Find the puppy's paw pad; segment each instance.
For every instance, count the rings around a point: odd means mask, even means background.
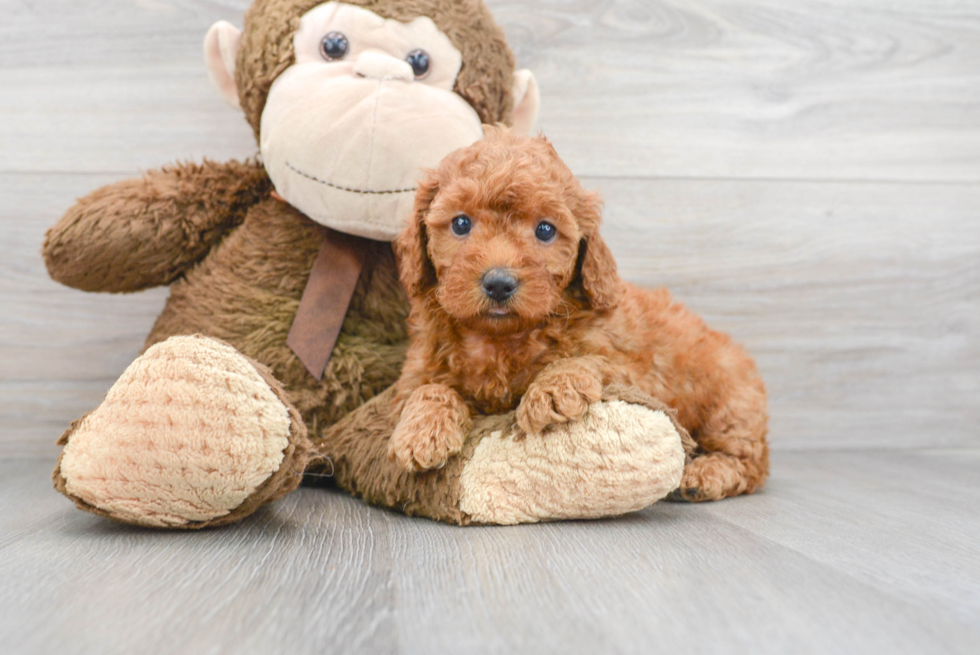
[[[669,493],[666,499],[672,502],[696,502],[700,497],[700,490],[695,487],[680,487]]]

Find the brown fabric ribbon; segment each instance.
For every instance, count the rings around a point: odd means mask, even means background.
[[[323,227],[324,237],[300,302],[299,308],[287,337],[287,344],[317,381],[321,381],[336,342],[365,261],[366,249],[362,239]]]

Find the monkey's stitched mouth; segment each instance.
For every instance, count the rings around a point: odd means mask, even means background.
[[[287,161],[286,166],[294,172],[306,178],[331,188],[347,192],[366,195],[388,195],[406,193],[416,193],[417,187],[411,188],[387,190],[366,190],[358,189],[337,185],[306,173],[296,168]]]

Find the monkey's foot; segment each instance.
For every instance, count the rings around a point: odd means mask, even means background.
[[[297,487],[308,458],[309,443],[304,425],[279,384],[265,367],[251,360],[224,342],[201,336],[181,336],[153,346],[127,368],[98,408],[73,423],[58,442],[65,446],[52,477],[56,488],[86,510],[127,523],[155,527],[197,528],[234,522]]]
[[[556,425],[544,435],[527,435],[518,427],[515,413],[477,418],[461,451],[438,470],[410,473],[386,459],[387,445],[392,429],[389,409],[393,395],[390,388],[312,441],[320,456],[311,460],[312,468],[331,472],[340,484],[371,502],[412,514],[457,524],[513,524],[551,520],[607,517],[637,511],[663,498],[680,484],[688,452],[694,447],[687,433],[676,424],[671,411],[637,390],[622,387],[606,389],[602,400],[591,404],[578,421]]]

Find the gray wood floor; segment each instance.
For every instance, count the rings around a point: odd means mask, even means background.
[[[221,18],[239,24],[248,0],[0,0],[0,347],[0,653],[542,652],[587,653],[980,653],[980,152],[980,0],[488,0],[524,67],[533,68],[543,89],[542,128],[578,175],[606,198],[606,235],[626,277],[645,286],[663,285],[755,353],[771,393],[773,479],[763,495],[704,506],[662,504],[619,520],[488,529],[455,529],[374,509],[333,491],[304,489],[238,526],[194,534],[144,532],[79,513],[51,489],[47,476],[57,452],[52,443],[70,421],[95,406],[137,352],[167,294],[164,288],[124,297],[81,294],[50,282],[38,255],[44,232],[77,197],[105,183],[180,159],[248,157],[256,151],[248,126],[209,88],[200,45],[209,24]]]
[[[708,505],[661,504],[616,520],[509,527],[464,529],[401,516],[323,489],[303,489],[237,526],[200,533],[151,532],[118,525],[79,512],[47,486],[48,460],[0,462],[0,629],[4,653],[312,653],[771,653],[968,654],[980,647],[980,520],[980,450],[937,451],[777,453],[772,482],[764,494]]]

